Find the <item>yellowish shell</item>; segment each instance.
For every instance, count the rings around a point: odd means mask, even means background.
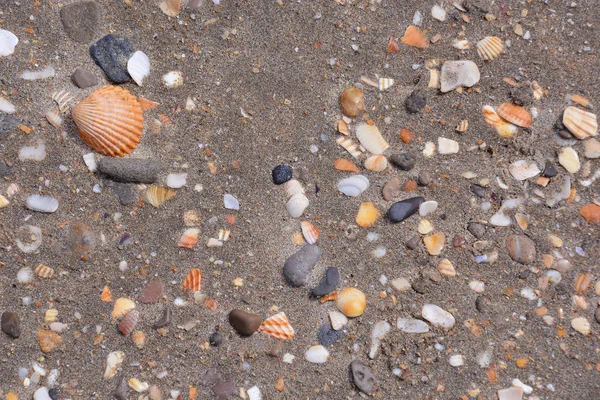
[[[288,339],[292,339],[295,332],[288,319],[284,312],[280,312],[263,321],[259,328],[259,331],[268,335],[276,338],[282,340]]]
[[[128,380],[128,385],[134,390],[139,393],[146,391],[149,387],[149,385],[147,382],[143,382],[139,380],[136,378],[132,378]]]
[[[118,298],[115,302],[111,316],[115,319],[119,318],[125,315],[136,307],[134,301],[130,299],[126,298]]]
[[[439,232],[433,235],[428,236],[423,239],[426,248],[430,255],[440,255],[443,248],[446,240],[446,236],[443,232]]]
[[[46,329],[38,328],[37,333],[38,342],[41,350],[45,353],[49,353],[54,349],[62,344],[62,338],[56,333],[50,330]]]
[[[307,243],[312,244],[316,243],[317,240],[320,234],[320,229],[308,221],[303,221],[301,224],[302,233]]]
[[[366,297],[364,293],[356,288],[350,287],[342,290],[338,293],[336,301],[336,306],[345,316],[350,317],[356,317],[362,315],[366,306]]]
[[[41,278],[48,279],[53,277],[55,272],[53,269],[43,264],[39,264],[35,269],[34,271],[37,276]]]
[[[122,156],[129,153],[136,148],[142,135],[143,123],[143,110],[136,98],[128,91],[118,86],[106,86],[96,90],[72,109],[72,117],[84,142],[96,151],[107,156]]]
[[[389,145],[383,137],[380,132],[378,128],[374,125],[370,125],[366,123],[362,123],[356,127],[356,135],[362,146],[368,151],[373,154],[378,155],[382,154],[385,150],[389,148]]]
[[[598,135],[598,127],[597,116],[594,114],[572,106],[570,106],[565,109],[563,116],[563,123],[572,134],[579,139],[583,139]]]
[[[195,247],[199,240],[200,229],[196,228],[189,228],[183,233],[179,240],[178,245],[180,247],[191,248]]]
[[[341,136],[336,139],[336,143],[340,145],[346,150],[355,158],[359,158],[362,153],[360,146],[356,144],[353,140],[344,136]]]
[[[162,11],[167,15],[172,17],[176,17],[181,12],[183,3],[184,0],[163,0],[160,4],[159,6]]]
[[[380,91],[384,91],[388,89],[395,84],[395,80],[391,78],[379,78],[378,83],[378,88]]]
[[[44,322],[46,323],[50,323],[56,321],[58,316],[58,310],[54,309],[48,309],[45,314],[44,318]]]
[[[142,331],[136,331],[132,333],[132,338],[134,342],[134,343],[138,349],[142,349],[144,346],[146,337],[144,332]]]
[[[296,245],[300,245],[305,243],[305,241],[302,232],[294,232],[296,233],[292,234],[292,242]]]
[[[0,195],[0,208],[3,208],[9,205],[11,203],[2,195]]]
[[[366,159],[364,163],[364,165],[366,169],[371,171],[378,172],[384,171],[387,167],[388,165],[388,161],[386,157],[379,155],[375,155],[377,156],[372,156]]]
[[[515,104],[506,102],[498,106],[497,112],[500,117],[505,120],[515,125],[525,128],[529,127],[533,123],[533,119],[531,114],[528,110],[523,107],[519,106]]]
[[[146,197],[149,203],[156,208],[157,208],[168,200],[175,196],[175,191],[162,187],[153,185],[146,191]]]
[[[572,328],[579,332],[580,333],[587,336],[591,331],[591,326],[588,320],[584,317],[577,317],[572,320],[571,323]]]
[[[371,202],[361,204],[358,212],[356,218],[356,222],[359,226],[364,227],[369,227],[373,226],[379,217],[380,217],[381,213],[377,208],[375,204]]]
[[[504,44],[501,39],[495,36],[488,36],[478,42],[476,46],[479,57],[485,60],[491,61],[500,55],[504,48]]]
[[[494,127],[499,135],[504,138],[509,138],[513,136],[518,130],[517,126],[503,120],[493,108],[493,107],[487,105],[483,107],[482,111],[484,118],[487,124]]]
[[[452,277],[456,276],[456,272],[455,269],[449,259],[444,259],[442,260],[441,260],[438,266],[438,269],[441,274],[448,277]]]

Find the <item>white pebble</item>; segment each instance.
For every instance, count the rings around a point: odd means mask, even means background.
[[[449,359],[449,364],[454,367],[458,367],[464,365],[465,361],[465,360],[464,356],[460,355],[452,355]]]
[[[21,284],[28,284],[32,282],[34,277],[34,273],[32,269],[28,267],[23,267],[18,271],[17,276],[17,282]]]
[[[431,14],[433,18],[439,21],[445,21],[446,17],[446,12],[443,8],[436,4],[432,7]]]
[[[424,157],[428,158],[433,156],[435,152],[435,144],[432,142],[426,142],[425,145],[423,152]]]
[[[397,323],[397,328],[406,333],[425,333],[429,332],[429,326],[424,321],[416,319],[408,318],[398,318]]]
[[[441,137],[438,137],[438,152],[441,154],[453,154],[458,153],[459,149],[459,143],[456,141],[449,139]]]
[[[239,202],[235,197],[230,194],[225,194],[224,197],[224,206],[226,209],[239,210],[240,207]]]
[[[538,298],[535,292],[532,288],[526,287],[522,289],[520,293],[521,297],[532,301],[537,299]]]
[[[247,393],[249,400],[260,400],[262,399],[262,395],[259,388],[257,386],[253,386],[253,387],[247,390]]]
[[[287,353],[282,357],[282,361],[286,363],[291,364],[293,361],[295,357],[295,356],[289,353]]]
[[[14,113],[16,111],[16,107],[9,101],[3,97],[1,95],[0,97],[0,111],[3,112],[10,114]]]
[[[183,83],[183,75],[181,71],[172,71],[162,76],[162,79],[165,86],[169,88],[176,88],[182,85]]]
[[[306,360],[312,363],[318,363],[316,364],[324,363],[330,359],[328,350],[321,345],[311,346],[306,352],[305,355]]]
[[[484,282],[483,282],[475,280],[469,283],[469,287],[472,288],[470,289],[477,293],[481,293],[484,291],[485,287],[485,286]]]
[[[83,156],[84,161],[90,172],[95,172],[97,169],[97,164],[94,153],[88,153],[84,155]]]
[[[389,332],[391,330],[391,326],[388,322],[384,321],[380,321],[375,324],[372,333],[371,338],[372,342],[369,354],[369,358],[374,359],[377,354],[380,345],[381,339],[385,337]]]
[[[0,57],[6,57],[12,55],[16,46],[19,42],[18,37],[11,32],[7,30],[0,29]]]
[[[452,314],[444,310],[438,306],[433,304],[425,304],[422,309],[422,316],[433,325],[440,327],[444,329],[451,329],[455,323],[455,319]]]
[[[167,186],[174,189],[180,188],[186,185],[187,179],[187,173],[172,173],[167,175]]]
[[[35,146],[28,146],[22,147],[19,151],[19,160],[24,161],[29,161],[27,160],[36,161],[41,161],[46,157],[45,146],[43,141],[39,140]]]
[[[513,379],[511,383],[513,387],[518,387],[522,388],[524,393],[528,395],[532,393],[533,392],[533,388],[525,384],[518,379]]]
[[[37,389],[34,394],[33,397],[34,400],[52,400],[52,399],[49,394],[48,390],[46,387],[42,387],[38,389]]]

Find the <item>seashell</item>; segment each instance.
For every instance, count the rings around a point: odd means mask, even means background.
[[[580,293],[584,292],[588,288],[590,284],[592,279],[592,275],[589,273],[579,273],[576,278],[574,284],[575,291],[579,294]]]
[[[503,120],[496,112],[491,106],[487,105],[483,107],[482,112],[485,120],[487,124],[494,127],[499,135],[504,138],[510,138],[517,132],[518,128],[514,125]]]
[[[398,318],[397,323],[397,328],[401,330],[402,332],[407,333],[425,333],[429,332],[429,325],[421,320],[409,318]]]
[[[438,137],[438,152],[441,154],[454,154],[458,153],[459,149],[459,143],[456,141],[442,137]]]
[[[348,323],[348,319],[343,313],[336,311],[331,311],[333,312],[329,312],[329,317],[331,324],[333,330],[340,330]]]
[[[259,331],[280,340],[292,339],[294,335],[294,330],[290,324],[289,321],[284,312],[280,312],[263,321],[259,328]]]
[[[530,112],[525,109],[525,108],[512,103],[503,103],[498,106],[497,112],[500,117],[509,122],[515,125],[525,128],[529,127],[533,122],[533,120]]]
[[[575,294],[572,298],[572,304],[576,307],[581,308],[579,309],[586,310],[589,306],[589,305],[586,300],[585,297],[576,295]]]
[[[381,215],[381,211],[377,209],[376,205],[370,201],[366,203],[361,203],[359,210],[356,217],[356,222],[359,226],[364,227],[370,227],[374,225],[377,220]]]
[[[558,159],[560,164],[570,173],[574,174],[578,172],[581,167],[581,163],[578,156],[577,152],[573,148],[569,147],[565,147],[560,150],[558,154]]]
[[[181,285],[181,290],[185,292],[188,290],[193,292],[197,292],[201,290],[201,271],[197,268],[191,268]]]
[[[448,329],[452,328],[455,324],[455,319],[452,314],[444,310],[438,306],[433,304],[425,304],[422,308],[422,317],[429,322],[434,325],[444,329]]]
[[[320,229],[318,228],[308,221],[304,221],[301,223],[302,233],[307,243],[312,244],[316,243],[320,233]]]
[[[136,378],[132,378],[127,381],[127,382],[130,387],[134,390],[139,393],[141,393],[149,389],[149,385],[147,382],[143,382],[139,380]]]
[[[356,135],[362,146],[368,151],[373,154],[378,155],[382,154],[389,146],[389,145],[382,136],[378,128],[374,125],[370,125],[366,123],[362,123],[356,127]]]
[[[15,112],[16,111],[16,107],[11,102],[4,98],[5,97],[0,96],[0,111],[6,113],[11,114]]]
[[[132,338],[134,343],[138,349],[142,349],[144,346],[146,337],[144,332],[139,330],[134,332],[133,331]]]
[[[344,120],[341,120],[337,121],[337,131],[342,134],[347,136],[350,132],[347,124]]]
[[[9,205],[11,203],[2,195],[0,195],[0,208],[3,208]]]
[[[235,210],[239,210],[240,206],[239,201],[232,195],[228,193],[226,193],[223,198],[223,202],[224,208],[229,209]]]
[[[146,191],[146,198],[149,203],[156,208],[157,208],[168,200],[175,196],[175,191],[162,187],[153,185]]]
[[[115,302],[111,316],[112,316],[113,320],[121,317],[125,315],[132,310],[135,309],[135,303],[133,300],[126,298],[118,298]]]
[[[45,314],[44,318],[44,322],[47,323],[51,323],[56,321],[58,316],[58,310],[54,309],[48,309]]]
[[[149,110],[158,106],[160,103],[149,100],[142,97],[138,97],[137,100],[141,107],[143,111]],[[158,114],[161,115],[163,114]]]
[[[15,238],[15,242],[20,250],[25,253],[31,253],[37,250],[41,246],[42,240],[42,231],[40,227],[28,225],[25,225],[18,228],[17,233]]]
[[[356,288],[350,287],[342,290],[338,293],[336,301],[336,305],[339,310],[347,317],[357,317],[363,314],[364,310],[366,306],[366,297],[364,293]]]
[[[305,355],[306,360],[312,363],[320,364],[330,360],[329,352],[324,346],[320,345],[310,347],[306,352]]]
[[[465,362],[465,357],[461,355],[451,355],[449,359],[449,364],[454,367],[456,367],[463,366]]]
[[[48,279],[53,277],[55,272],[53,269],[43,264],[39,264],[35,269],[34,271],[37,276],[41,278]]]
[[[6,57],[12,55],[14,52],[14,50],[19,41],[18,37],[8,30],[0,29],[0,57]]]
[[[571,327],[580,333],[587,336],[591,331],[591,326],[588,320],[584,317],[576,317],[578,318],[574,318],[571,322]]]
[[[378,88],[380,91],[384,91],[388,89],[394,85],[395,81],[394,79],[390,78],[379,78],[378,83]]]
[[[206,245],[208,248],[217,247],[219,247],[223,246],[223,242],[217,239],[213,238],[209,238]]]
[[[104,286],[103,291],[102,289],[101,300],[103,302],[111,302],[112,300],[112,292],[109,286]]]
[[[419,234],[424,235],[430,233],[434,228],[431,222],[427,220],[420,220],[418,224],[417,231],[418,229]]]
[[[443,232],[439,232],[435,234],[424,238],[423,237],[423,241],[429,254],[432,255],[440,255],[443,248],[446,240],[446,236]]]
[[[579,212],[581,216],[585,218],[587,223],[593,223],[600,224],[600,206],[596,204],[591,203],[582,207]]]
[[[488,36],[478,42],[476,46],[477,50],[477,54],[484,60],[491,61],[500,55],[500,54],[504,49],[504,44],[501,39],[495,36]]]
[[[184,0],[163,0],[159,5],[160,9],[167,15],[171,17],[175,17],[181,12]]]
[[[390,36],[386,49],[386,51],[389,55],[391,53],[393,54],[398,53],[399,49],[399,44],[394,36]]]
[[[444,8],[437,4],[432,7],[431,12],[432,17],[437,20],[441,22],[445,21],[447,14]]]
[[[184,232],[179,240],[178,245],[180,247],[191,248],[195,247],[199,240],[200,229],[194,228],[189,228]]]
[[[371,336],[371,345],[370,350],[368,355],[370,359],[374,359],[378,352],[382,339],[388,334],[391,329],[391,325],[386,321],[379,321],[374,325],[373,330]]]
[[[364,163],[365,168],[368,170],[376,172],[380,172],[384,171],[387,167],[388,165],[388,161],[386,157],[380,155],[378,156],[372,156],[366,159]]]
[[[416,47],[422,49],[429,47],[429,42],[423,33],[414,25],[411,25],[407,27],[404,35],[401,40],[401,42],[407,45],[412,47]]]
[[[58,106],[59,112],[64,115],[68,113],[70,107],[69,102],[73,100],[73,96],[68,92],[61,90],[52,94],[52,99]]]
[[[585,108],[592,108],[590,100],[583,96],[578,94],[574,94],[569,96],[570,101],[572,101]]]
[[[355,172],[356,173],[360,172],[359,168],[353,163],[349,160],[341,158],[340,159],[336,159],[334,162],[334,168],[341,171],[351,172]]]
[[[155,303],[161,298],[163,294],[164,286],[160,280],[156,278],[152,278],[143,291],[142,295],[137,300],[143,303]]]
[[[17,276],[16,278],[18,283],[23,284],[28,284],[32,282],[34,277],[34,273],[32,269],[27,267],[23,267],[17,272]]]
[[[539,168],[535,162],[530,160],[519,160],[509,165],[509,171],[513,178],[517,180],[522,181],[533,177],[537,175],[541,172]]]
[[[286,204],[286,209],[288,213],[292,218],[296,218],[300,217],[308,206],[309,202],[308,198],[302,193],[297,193],[290,198]]]
[[[448,277],[454,277],[456,276],[456,272],[451,262],[447,259],[442,259],[444,260],[441,260],[438,266],[438,269],[441,274]]]
[[[130,57],[127,63],[127,70],[132,79],[140,86],[142,86],[144,80],[150,73],[150,60],[148,56],[143,52],[138,50]]]
[[[51,197],[47,196],[36,195],[32,195],[27,198],[26,204],[27,208],[33,211],[48,213],[52,213],[56,211],[59,204],[57,200]]]
[[[440,86],[440,72],[438,69],[432,68],[433,69],[429,69],[430,75],[428,84],[428,88],[439,88]]]
[[[456,126],[455,130],[458,132],[463,133],[467,131],[468,127],[468,122],[465,118],[465,120],[463,120]]]
[[[125,336],[128,336],[134,329],[138,322],[139,318],[139,312],[134,309],[127,313],[119,323],[117,328],[119,332]]]
[[[344,137],[345,136],[341,136],[336,139],[336,143],[340,145],[351,154],[354,158],[359,158],[362,153],[362,149],[361,151],[360,146],[355,143],[352,139]]]
[[[288,196],[289,197],[291,197],[297,194],[303,194],[305,193],[304,189],[299,181],[295,179],[292,179],[285,184],[285,189]]]
[[[96,90],[74,107],[72,113],[73,119],[78,128],[81,138],[96,151],[105,155],[116,156],[122,156],[129,153],[136,148],[142,135],[143,123],[143,111],[137,99],[127,90],[114,86],[106,86]]]
[[[292,234],[292,242],[297,245],[301,245],[305,243],[305,241],[302,232],[294,232],[296,233]]]
[[[49,353],[54,349],[62,344],[62,338],[56,333],[50,330],[46,329],[38,328],[37,333],[37,337],[40,348],[44,353]]]
[[[453,47],[457,49],[464,50],[468,49],[470,48],[470,44],[468,40],[464,39],[463,40],[457,39],[456,38],[453,42]]]
[[[224,229],[219,229],[218,236],[218,240],[223,241],[228,241],[230,237],[230,230]]]
[[[480,81],[480,73],[478,67],[473,61],[467,60],[461,60],[459,61],[446,61],[443,65],[441,71],[441,85],[440,89],[442,93],[445,93],[453,90],[459,87],[471,87]]]
[[[598,135],[598,127],[597,116],[593,113],[582,110],[579,108],[570,106],[565,109],[563,116],[563,123],[568,130],[576,137],[579,139],[583,139]]]
[[[364,111],[364,95],[363,91],[353,86],[348,86],[342,93],[340,97],[340,106],[344,115],[353,118],[357,116]]]
[[[361,76],[360,80],[365,84],[375,88],[379,88],[379,84],[371,79],[365,76]]]
[[[46,112],[45,116],[49,123],[53,126],[58,129],[61,127],[62,123],[62,118],[59,113],[56,109],[51,109]]]
[[[419,205],[419,215],[422,216],[426,216],[436,211],[438,207],[438,203],[435,201],[425,201]]]
[[[533,81],[531,85],[531,86],[535,100],[539,100],[544,97],[547,93],[541,86],[538,82],[534,81]]]

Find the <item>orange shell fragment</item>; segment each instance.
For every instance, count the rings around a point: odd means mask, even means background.
[[[352,162],[351,161],[346,159],[340,158],[341,159],[336,159],[334,162],[334,168],[341,171],[353,172],[357,173],[360,171],[358,167]]]
[[[288,339],[292,339],[295,332],[288,319],[284,312],[280,312],[263,321],[259,328],[259,331],[268,335],[276,338],[282,340]]]
[[[101,296],[101,301],[104,302],[111,302],[112,300],[112,292],[109,286],[104,286]]]
[[[581,215],[585,218],[588,223],[593,223],[600,224],[600,206],[595,204],[589,204],[584,206],[583,206],[580,211],[580,215]]]
[[[370,202],[361,204],[356,218],[356,222],[359,226],[364,227],[369,227],[373,226],[382,213],[378,210],[374,203]]]
[[[181,290],[185,292],[186,291],[190,291],[195,292],[200,291],[201,287],[201,274],[199,268],[192,268],[188,273],[181,286]]]
[[[414,25],[411,25],[407,27],[404,35],[401,40],[401,42],[409,46],[418,48],[423,49],[428,47],[429,43],[427,39],[423,33]]]

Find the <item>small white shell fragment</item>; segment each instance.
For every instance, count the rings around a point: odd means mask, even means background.
[[[51,109],[46,112],[45,116],[49,123],[53,126],[58,129],[61,127],[63,120],[59,113],[60,112],[56,109]]]
[[[471,281],[469,284],[470,289],[477,293],[481,293],[484,291],[485,287],[485,283],[480,281],[474,280],[475,281]]]
[[[436,201],[426,201],[421,204],[419,208],[419,215],[422,216],[426,216],[433,213],[437,210],[438,204]]]
[[[65,331],[68,327],[68,325],[60,322],[53,322],[49,324],[50,330],[51,330],[57,333],[61,333]]]
[[[239,210],[240,207],[239,202],[235,197],[230,194],[225,194],[224,197],[224,206],[226,209]]]
[[[209,238],[206,245],[209,248],[218,247],[222,247],[223,245],[223,241],[213,238]]]
[[[309,205],[309,201],[307,197],[302,193],[297,193],[289,199],[286,205],[286,209],[289,215],[293,218],[297,218],[301,216]]]
[[[11,32],[7,30],[0,29],[0,57],[6,57],[12,55],[14,52],[14,50],[19,41],[16,35]]]
[[[15,240],[17,246],[22,252],[27,253],[31,253],[37,250],[40,246],[42,242],[42,231],[40,227],[28,225],[24,225],[18,229],[18,233],[22,232],[24,234],[20,235],[24,238],[26,237],[29,239],[24,243],[21,238],[22,237],[17,237]]]
[[[343,179],[338,182],[337,186],[339,191],[348,196],[353,197],[357,197],[366,190],[369,186],[369,182],[368,178],[362,175],[355,175],[348,178]]]
[[[143,52],[138,50],[129,59],[127,63],[127,70],[129,74],[136,83],[142,87],[144,79],[150,74],[150,60],[148,56]]]
[[[37,145],[33,146],[28,146],[22,147],[19,151],[19,160],[24,161],[29,161],[27,160],[35,161],[39,161],[43,160],[46,156],[45,147],[43,140],[38,140]]]
[[[25,80],[33,80],[44,79],[55,76],[55,71],[53,67],[49,66],[44,69],[40,71],[26,71],[21,74],[20,78],[24,79]]]
[[[477,177],[477,174],[471,171],[466,171],[468,172],[464,172],[461,176],[466,179],[473,179]]]
[[[97,169],[97,163],[95,158],[95,154],[92,152],[84,155],[83,156],[84,161],[90,172],[95,172]]]
[[[560,188],[559,192],[555,192],[547,198],[546,203],[547,206],[552,207],[557,204],[561,201],[568,198],[570,194],[571,186],[571,179],[569,174],[563,177],[564,181]]]
[[[492,361],[492,353],[490,349],[481,352],[477,354],[476,359],[478,365],[482,368],[488,368],[490,365]]]
[[[292,179],[285,184],[285,189],[288,196],[288,197],[292,197],[296,194],[300,193],[304,194],[305,192],[304,188],[303,188],[301,183],[297,180],[296,179]]]
[[[525,384],[518,379],[513,379],[511,383],[513,387],[518,387],[522,388],[523,392],[528,395],[532,393],[533,392],[533,388],[532,387]]]
[[[499,210],[491,217],[489,221],[491,225],[498,226],[509,226],[512,222],[511,218],[505,214],[505,211],[512,209],[516,207],[521,204],[522,200],[521,198],[517,198],[513,199],[508,199],[503,202]]]
[[[170,188],[177,189],[182,187],[186,185],[187,179],[187,173],[170,173],[167,177],[167,186]]]
[[[385,139],[384,139],[379,130],[375,125],[370,125],[366,123],[360,123],[356,128],[356,135],[359,141],[364,148],[368,151],[373,154],[378,155],[382,154],[385,150],[389,148],[389,145]]]
[[[578,332],[584,335],[586,335],[590,334],[591,330],[591,326],[589,321],[584,317],[576,317],[578,318],[574,318],[571,322],[571,327]]]
[[[417,334],[429,332],[429,328],[428,324],[421,320],[409,318],[398,318],[397,323],[397,328],[406,333],[417,333]]]
[[[52,399],[49,394],[48,388],[44,387],[41,387],[35,391],[33,397],[34,400],[52,400]]]
[[[316,345],[311,347],[306,351],[305,356],[306,360],[312,363],[320,364],[324,363],[330,359],[328,350],[324,346],[320,345]]]
[[[528,287],[524,287],[526,288],[521,289],[520,296],[530,301],[537,300],[538,297],[533,289]]]
[[[15,112],[16,108],[11,102],[4,98],[5,97],[0,96],[0,111],[6,113],[11,114]]]
[[[291,364],[295,358],[295,356],[289,353],[287,353],[282,357],[282,361],[286,363]]]
[[[469,60],[461,60],[459,61],[447,61],[443,64],[441,72],[441,92],[444,93],[451,91],[459,87],[471,87],[480,81],[480,73],[476,64]]]
[[[187,301],[179,297],[178,297],[174,299],[173,304],[178,307],[181,307],[187,305]]]
[[[247,390],[248,400],[260,400],[262,399],[262,395],[260,390],[257,386],[253,386],[253,387]]]
[[[127,382],[130,387],[134,390],[139,393],[141,393],[149,389],[149,385],[147,382],[143,382],[139,380],[136,378],[132,378],[127,381]]]
[[[171,71],[164,75],[163,75],[162,79],[165,86],[169,88],[176,88],[182,85],[183,83],[183,73],[180,71]]]
[[[47,196],[43,196],[35,194],[28,197],[26,203],[27,208],[33,211],[48,213],[54,213],[58,208],[59,204],[57,200],[51,197]]]
[[[566,147],[561,149],[558,155],[558,159],[560,164],[570,173],[574,174],[578,172],[581,168],[581,164],[577,153],[572,147]]]
[[[384,91],[388,89],[392,86],[393,86],[395,82],[394,79],[390,78],[379,78],[378,85],[378,87],[380,91]]]
[[[511,388],[502,389],[497,392],[498,396],[498,400],[522,400],[523,396],[523,389],[519,387],[509,387]]]
[[[526,160],[519,160],[509,165],[509,171],[513,178],[519,181],[522,181],[533,177],[539,174],[541,171],[537,165],[534,161]]]
[[[546,276],[548,277],[548,281],[553,284],[557,284],[561,282],[562,278],[562,276],[560,272],[556,270],[549,270],[548,272],[547,270]]]
[[[18,271],[17,276],[17,282],[21,284],[28,284],[32,282],[34,278],[34,273],[32,269],[28,267],[23,267]]]
[[[444,329],[451,329],[455,323],[455,319],[452,314],[444,310],[440,307],[436,305],[432,304],[425,304],[422,309],[422,317],[432,324],[436,326],[440,327]]]
[[[392,287],[397,291],[400,293],[404,293],[408,292],[411,288],[411,284],[409,280],[407,278],[403,277],[398,277],[400,278],[393,279],[391,282]]]
[[[465,361],[465,360],[464,356],[460,355],[452,355],[449,359],[449,364],[454,367],[458,367],[464,365]]]
[[[466,39],[461,40],[459,39],[455,39],[453,42],[453,47],[460,50],[465,50],[470,48],[470,44],[468,40]]]
[[[388,322],[384,321],[379,321],[374,325],[373,330],[371,336],[371,347],[369,353],[369,358],[374,359],[376,356],[380,345],[381,339],[385,337],[389,332],[391,330],[391,326]]]
[[[124,352],[120,351],[115,351],[108,354],[107,363],[106,369],[104,375],[104,379],[110,379],[115,376],[117,370],[123,362],[125,356]]]
[[[196,105],[194,101],[191,97],[188,97],[186,101],[185,110],[188,111],[192,111],[196,109]]]
[[[432,17],[437,20],[442,22],[445,21],[447,14],[444,8],[443,8],[436,4],[432,7],[431,12]]]
[[[439,137],[438,140],[438,152],[441,154],[454,154],[458,153],[459,149],[459,143],[456,141],[449,139],[441,137]]]
[[[342,313],[338,311],[333,311],[329,312],[329,318],[331,323],[332,329],[337,330],[335,331],[342,329],[348,322],[348,318]]]
[[[423,153],[424,157],[428,158],[433,156],[435,152],[435,144],[432,142],[426,142],[424,148]]]

